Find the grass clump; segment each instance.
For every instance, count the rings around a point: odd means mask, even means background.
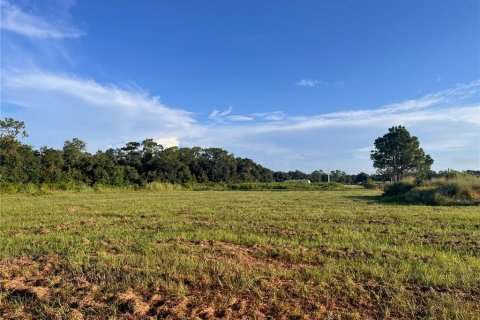
[[[369,178],[362,183],[362,184],[364,188],[369,189],[378,189],[379,187],[379,185],[373,180]]]
[[[152,182],[147,184],[144,188],[145,190],[154,191],[161,191],[184,190],[188,188],[180,184],[165,183],[159,182]]]
[[[480,178],[472,175],[464,174],[456,174],[455,176],[447,178],[438,178],[416,183],[412,181],[402,181],[391,185],[386,188],[383,197],[391,201],[403,201],[409,203],[418,203],[430,205],[480,205]]]

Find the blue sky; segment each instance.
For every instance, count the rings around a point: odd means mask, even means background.
[[[334,168],[349,172],[374,171],[368,156],[375,138],[385,133],[390,126],[402,124],[420,139],[421,145],[435,160],[434,169],[480,169],[480,4],[477,0],[454,1],[266,1],[132,1],[23,1],[1,0],[1,112],[3,116],[25,120],[30,136],[26,142],[37,147],[44,145],[61,147],[65,140],[75,137],[85,140],[90,151],[120,146],[126,142],[151,137],[165,145],[222,147],[239,156],[251,158],[275,170],[300,169],[306,171]]]

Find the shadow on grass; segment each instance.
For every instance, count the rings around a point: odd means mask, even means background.
[[[411,205],[414,203],[407,202],[404,196],[403,195],[395,196],[385,197],[381,195],[346,195],[343,197],[350,199],[358,201],[363,201],[369,203],[375,203],[391,205]]]
[[[373,202],[377,202],[381,200],[382,196],[380,195],[344,195],[344,197],[349,199],[361,201]]]

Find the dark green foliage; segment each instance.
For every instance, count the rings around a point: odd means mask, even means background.
[[[402,195],[406,193],[415,187],[415,184],[411,182],[407,182],[401,181],[403,182],[399,182],[388,185],[385,187],[383,196],[388,197],[400,195]]]
[[[405,193],[400,196],[404,197],[401,200],[409,203],[422,203],[428,205],[434,205],[436,204],[435,197],[436,193],[434,188],[427,188],[417,187],[419,188],[414,188]]]
[[[13,139],[15,139],[19,134],[23,137],[28,137],[27,133],[25,129],[25,125],[23,121],[18,121],[11,118],[5,118],[5,120],[0,120],[0,138],[10,137],[8,138]]]
[[[321,170],[316,170],[309,174],[304,173],[298,170],[295,171],[283,172],[279,171],[277,172],[273,172],[273,180],[276,182],[283,182],[289,180],[309,180],[312,182],[328,182],[328,173]],[[347,184],[353,184],[358,182],[356,180],[359,175],[353,174],[348,174],[343,171],[338,170],[330,171],[330,181],[333,182]],[[362,173],[368,178],[369,177],[366,173]]]
[[[430,156],[425,154],[422,148],[420,148],[418,138],[411,135],[405,127],[399,126],[389,127],[389,132],[382,137],[377,138],[374,143],[376,148],[371,153],[371,158],[373,161],[373,166],[378,169],[383,173],[391,176],[392,180],[397,182],[402,180],[406,175],[414,175],[418,177],[423,178],[427,175],[434,160]]]
[[[24,123],[10,118],[0,121],[0,183],[25,184],[31,183],[47,185],[49,189],[58,189],[81,190],[85,186],[96,186],[97,191],[107,186],[121,187],[134,185],[144,187],[155,182],[184,185],[202,183],[213,183],[217,189],[219,183],[230,184],[232,188],[253,189],[281,189],[280,184],[259,187],[258,183],[283,182],[287,180],[309,180],[320,183],[328,181],[328,174],[320,170],[308,174],[298,170],[287,172],[274,172],[247,158],[237,158],[221,148],[164,148],[152,139],[146,139],[141,142],[128,142],[124,147],[102,151],[91,154],[86,151],[86,143],[76,138],[64,142],[62,150],[44,147],[37,150],[19,141],[16,136],[27,136]],[[332,183],[353,183],[357,176],[349,175],[342,171],[337,170],[330,173]],[[297,188],[311,188],[302,183]],[[5,192],[12,189],[17,187],[4,187]],[[253,183],[252,185],[238,183]]]
[[[369,176],[367,173],[362,172],[357,175],[356,176],[354,180],[354,183],[364,183],[371,178]]]
[[[47,189],[57,189],[80,190],[86,186],[95,186],[99,191],[104,186],[123,186],[134,185],[143,186],[155,182],[175,184],[203,183],[210,182],[216,183],[273,182],[273,172],[249,159],[236,158],[225,150],[218,148],[164,148],[151,139],[146,139],[141,142],[128,142],[124,147],[90,154],[86,150],[86,143],[76,138],[65,142],[62,151],[42,146],[39,151],[19,141],[16,136],[27,136],[23,122],[9,118],[0,121],[0,189],[4,192],[16,192],[24,190],[14,185],[23,185],[34,184],[48,186]]]

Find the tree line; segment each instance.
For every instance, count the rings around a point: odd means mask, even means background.
[[[182,183],[180,184],[214,182],[279,182],[290,180],[308,179],[313,182],[327,182],[329,173],[318,170],[308,174],[300,171],[275,172],[247,158],[236,157],[222,148],[178,147],[165,148],[151,139],[146,139],[140,142],[127,142],[124,147],[104,151],[100,150],[93,154],[86,151],[86,143],[76,138],[65,141],[62,149],[56,149],[44,146],[38,150],[21,142],[19,138],[27,136],[24,123],[10,118],[0,121],[0,182],[23,184],[30,183],[80,183],[88,185],[102,184],[111,186],[144,185],[153,182]],[[347,184],[362,183],[368,179],[383,180],[389,179],[386,175],[348,174],[339,170],[330,171],[330,181]]]
[[[141,185],[156,181],[172,183],[239,182],[280,182],[288,180],[308,179],[313,182],[327,182],[328,174],[320,170],[308,174],[300,171],[275,172],[247,158],[236,157],[222,148],[176,147],[165,148],[151,139],[146,139],[140,142],[128,142],[124,147],[104,151],[100,150],[92,154],[86,151],[86,143],[76,138],[65,141],[62,149],[56,149],[44,146],[38,150],[21,142],[18,137],[27,137],[24,123],[10,118],[0,121],[0,181],[12,183],[57,183],[72,182],[90,185],[99,184],[121,186],[133,184]],[[370,178],[366,173],[351,175],[339,170],[330,172],[330,181],[342,183],[358,183]]]

